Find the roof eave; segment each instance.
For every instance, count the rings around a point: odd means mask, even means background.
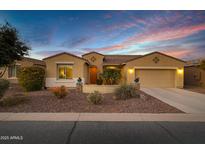
[[[138,57],[132,59],[125,62],[126,63],[130,62],[134,60],[142,58],[156,53],[163,55],[176,60],[179,61],[184,62],[182,63],[186,63],[187,62],[182,60],[168,55],[157,51],[153,52],[152,52],[148,54]]]
[[[86,53],[81,56],[85,56],[93,53],[100,55],[104,57],[105,55],[102,54],[94,51],[93,51]]]
[[[66,52],[63,52],[53,55],[50,56],[42,59],[42,60],[46,60],[60,55],[65,54],[72,56],[79,59],[83,60],[89,64],[89,62],[85,59],[81,57],[79,57],[70,53]]]
[[[123,65],[121,64],[117,64],[111,63],[109,64],[103,64],[103,66],[114,65]]]

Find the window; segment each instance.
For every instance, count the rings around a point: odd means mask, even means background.
[[[73,65],[69,64],[57,64],[58,75],[58,79],[72,79],[73,77]]]
[[[11,78],[16,77],[17,67],[16,65],[11,65],[13,66],[9,66],[8,69],[8,77]]]

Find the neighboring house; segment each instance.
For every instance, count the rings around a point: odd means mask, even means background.
[[[185,62],[181,60],[164,54],[159,52],[154,52],[143,56],[137,55],[104,55],[96,52],[92,52],[85,54],[80,57],[69,53],[63,52],[43,59],[46,64],[46,87],[52,87],[64,85],[68,87],[76,87],[76,82],[79,77],[82,78],[84,84],[96,84],[97,77],[99,76],[99,73],[102,73],[104,69],[117,69],[121,71],[122,77],[121,83],[125,83],[130,84],[134,83],[134,79],[138,77],[140,78],[140,83],[142,87],[165,87],[169,88],[174,87],[179,88],[183,88],[184,84],[184,68]]]
[[[22,59],[22,60],[15,61],[15,63],[14,64],[9,66],[10,67],[7,67],[6,71],[2,78],[7,79],[12,83],[16,83],[18,82],[17,77],[17,69],[20,67],[25,67],[36,66],[45,68],[46,66],[44,61],[31,58],[25,57],[23,58]],[[1,68],[0,70],[3,71],[4,68]]]
[[[205,86],[205,70],[200,69],[199,66],[201,62],[204,59],[198,59],[196,60],[188,61],[185,67],[185,85],[188,86]]]

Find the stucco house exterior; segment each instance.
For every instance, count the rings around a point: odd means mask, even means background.
[[[44,61],[31,58],[25,57],[20,60],[15,61],[15,63],[6,68],[6,70],[2,78],[5,79],[9,80],[12,83],[16,83],[18,82],[17,77],[17,69],[21,67],[27,67],[34,66],[41,67],[45,68],[46,66]],[[5,68],[0,68],[1,71],[5,70],[3,69]]]
[[[85,54],[81,57],[65,52],[63,52],[43,59],[46,65],[46,87],[54,87],[64,85],[68,87],[75,87],[78,77],[82,78],[84,84],[95,84],[98,77],[99,73],[102,73],[104,69],[116,69],[120,70],[122,76],[121,83],[125,83],[130,84],[134,83],[135,78],[140,77],[140,83],[142,87],[153,87],[176,88],[183,88],[184,84],[184,68],[185,62],[181,60],[167,55],[159,52],[154,52],[149,54],[143,55],[105,55],[95,52],[90,52]]]
[[[185,85],[188,86],[201,86],[205,87],[205,70],[200,69],[199,66],[202,60],[205,60],[203,59],[195,59],[197,60],[188,61],[185,66]]]

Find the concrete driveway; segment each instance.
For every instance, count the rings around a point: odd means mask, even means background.
[[[186,113],[205,113],[205,94],[202,94],[185,90],[181,89],[173,88],[141,88],[141,90],[150,95],[164,102],[181,110],[185,112]]]

